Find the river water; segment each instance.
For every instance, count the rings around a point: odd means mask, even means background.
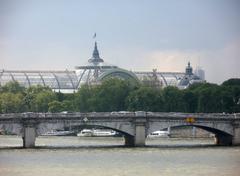
[[[37,148],[33,149],[21,149],[22,143],[21,138],[14,136],[0,136],[0,176],[176,176],[196,176],[200,175],[211,176],[240,176],[240,147],[218,147],[213,145],[213,139],[172,139],[162,138],[147,140],[147,147],[139,148],[131,148],[123,147],[124,140],[121,138],[101,138],[57,137],[38,137],[36,142]]]

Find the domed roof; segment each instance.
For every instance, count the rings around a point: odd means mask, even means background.
[[[133,80],[137,82],[138,82],[138,78],[137,77],[133,72],[129,71],[119,68],[111,68],[113,69],[109,69],[104,72],[100,75],[99,74],[98,81],[99,81],[112,77],[114,77],[122,79],[126,79]]]
[[[185,74],[181,79],[178,84],[178,87],[181,88],[186,88],[191,84],[198,83],[196,82],[200,82],[204,81],[202,80],[196,75],[192,73],[192,67],[190,66],[190,62],[188,62],[188,66],[186,68]]]

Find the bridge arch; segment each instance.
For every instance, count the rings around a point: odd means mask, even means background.
[[[42,123],[37,125],[36,132],[37,136],[39,136],[49,131],[56,130],[63,130],[67,128],[77,132],[76,133],[85,128],[95,128],[100,129],[98,128],[105,129],[109,129],[117,132],[123,135],[123,136],[125,140],[125,146],[132,146],[134,141],[134,131],[127,127],[125,128],[124,129],[124,125],[114,125],[114,123],[100,124],[102,123],[90,123],[72,124],[56,123],[52,124],[46,123]]]
[[[162,127],[156,130],[157,129],[152,128],[152,129],[148,131],[148,134],[150,134],[155,131],[160,130],[167,130],[170,126],[170,128],[187,127],[189,126],[199,128],[211,133],[215,135],[215,143],[219,145],[232,145],[232,143],[233,135],[228,132],[221,130],[217,128],[202,125],[194,124],[183,124],[181,125],[167,125],[166,127]]]

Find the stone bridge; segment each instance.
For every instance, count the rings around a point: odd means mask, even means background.
[[[27,148],[35,146],[35,141],[36,137],[49,131],[54,130],[62,130],[68,128],[78,130],[89,127],[100,127],[114,130],[123,134],[125,138],[125,145],[132,146],[144,146],[147,135],[155,131],[165,129],[169,127],[184,126],[194,126],[205,130],[215,134],[216,144],[219,145],[240,145],[240,114],[199,113],[173,113],[155,112],[157,113],[149,112],[140,111],[136,112],[117,112],[81,113],[77,112],[73,113],[31,113],[33,112],[23,113],[0,114],[0,130],[16,134],[21,135],[23,139],[23,146]]]

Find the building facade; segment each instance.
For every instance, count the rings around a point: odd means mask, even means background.
[[[177,86],[181,88],[185,88],[194,82],[198,81],[202,81],[199,77],[192,73],[192,68],[189,63],[185,73],[181,72],[158,72],[155,68],[151,71],[147,72],[134,72],[123,69],[113,65],[106,64],[100,56],[97,46],[97,42],[95,42],[94,51],[93,49],[92,57],[88,60],[88,64],[83,66],[76,66],[74,70],[65,70],[59,71],[47,70],[43,71],[37,70],[32,71],[28,70],[6,70],[4,69],[0,70],[0,86],[4,85],[8,82],[12,81],[16,81],[20,83],[23,87],[28,87],[36,85],[48,86],[54,91],[59,91],[63,93],[71,93],[75,92],[84,84],[95,84],[99,83],[103,80],[112,77],[116,77],[122,79],[126,79],[137,82],[142,82],[143,84],[156,87]]]

